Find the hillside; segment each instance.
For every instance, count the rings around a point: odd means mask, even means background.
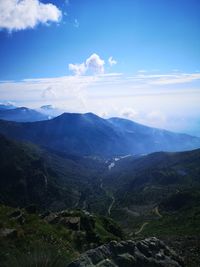
[[[0,204],[0,265],[4,267],[41,266],[67,266],[69,262],[76,258],[80,253],[108,242],[114,239],[120,241],[124,236],[123,232],[121,229],[112,219],[78,210],[64,210],[60,212],[47,212],[43,214],[39,214],[30,209],[14,209]]]
[[[200,149],[191,151],[175,153],[167,153],[161,152],[135,158],[131,157],[124,158],[116,162],[114,167],[107,173],[103,180],[103,184],[113,196],[115,200],[111,213],[112,217],[119,221],[126,229],[134,235],[136,232],[147,235],[168,235],[181,234],[179,235],[200,233],[199,225],[200,219],[199,215],[200,197]],[[145,224],[140,230],[140,227]]]
[[[85,205],[86,197],[88,202],[92,202],[91,207],[92,208],[102,207],[98,203],[107,199],[104,192],[98,188],[97,176],[104,170],[104,164],[97,160],[85,159],[69,155],[64,157],[43,150],[31,144],[26,144],[12,141],[0,135],[0,159],[1,163],[0,168],[0,201],[7,205],[23,207],[27,205],[34,204],[40,209],[49,209],[56,210],[68,207],[81,207]],[[90,192],[89,196],[86,192]]]

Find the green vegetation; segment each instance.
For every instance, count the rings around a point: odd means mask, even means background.
[[[1,266],[26,266],[24,262],[31,261],[33,258],[39,262],[40,262],[41,266],[54,266],[54,265],[45,265],[45,261],[46,263],[54,261],[55,266],[62,266],[56,264],[64,262],[66,264],[76,257],[79,253],[114,239],[119,240],[124,237],[124,235],[120,227],[111,219],[101,216],[96,216],[80,210],[74,211],[67,210],[57,213],[47,213],[40,216],[37,214],[31,214],[23,209],[16,209],[1,205],[0,208],[0,260]]]
[[[57,153],[40,148],[31,144],[24,144],[12,141],[0,135],[0,178],[0,260],[5,267],[16,266],[27,266],[18,260],[22,258],[24,262],[36,260],[38,265],[45,266],[49,261],[54,262],[54,266],[69,262],[82,252],[113,240],[119,240],[127,238],[132,238],[136,239],[145,237],[154,236],[165,238],[192,236],[200,234],[200,150],[178,153],[156,153],[140,157],[130,157],[122,159],[116,162],[116,166],[109,171],[104,161],[98,158],[82,157]],[[104,216],[109,214],[109,218]]]

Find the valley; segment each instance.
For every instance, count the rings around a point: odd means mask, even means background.
[[[38,122],[21,123],[6,121],[0,121],[0,161],[0,203],[1,207],[0,224],[0,245],[2,253],[3,264],[7,267],[6,253],[16,255],[20,253],[27,254],[26,246],[30,247],[47,245],[46,241],[40,238],[40,234],[46,239],[48,235],[53,237],[49,250],[61,245],[61,256],[65,258],[65,262],[70,262],[76,259],[80,254],[107,243],[113,240],[142,240],[154,237],[163,240],[173,248],[187,263],[186,267],[196,267],[199,263],[196,250],[191,249],[195,241],[195,236],[200,235],[200,148],[181,152],[157,152],[141,154],[137,153],[132,156],[127,149],[121,150],[127,140],[123,139],[117,150],[112,151],[113,142],[116,136],[116,128],[112,128],[110,123],[91,114],[78,115],[74,114],[65,114],[54,119]],[[126,130],[133,126],[132,122],[123,121]],[[94,142],[88,142],[98,131],[98,139]],[[152,130],[143,126],[137,126],[143,131],[151,132]],[[14,221],[9,217],[12,212],[18,214]],[[121,121],[115,118],[112,123],[121,125]],[[196,141],[191,145],[198,146],[198,138],[191,138]],[[110,131],[115,132],[115,137],[110,138]],[[184,250],[188,247],[191,251],[184,255]],[[120,139],[125,134],[121,130]],[[100,141],[103,146],[96,146]],[[179,240],[177,244],[171,240]],[[37,235],[30,234],[36,231]],[[16,247],[19,242],[21,247]],[[154,133],[161,135],[159,131]],[[116,258],[111,261],[116,262]]]
[[[0,0],[0,267],[200,267],[200,48],[200,0],[32,0]]]

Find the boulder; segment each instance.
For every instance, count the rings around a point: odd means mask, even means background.
[[[88,251],[84,253],[75,261],[69,264],[68,267],[130,267],[183,267],[184,264],[181,258],[177,256],[174,252],[161,241],[154,237],[135,242],[136,241],[131,240],[118,242],[116,241],[112,241],[109,243]]]

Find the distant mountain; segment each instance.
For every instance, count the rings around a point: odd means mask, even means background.
[[[107,121],[111,122],[114,127],[120,132],[126,135],[126,138],[132,152],[134,151],[145,154],[150,153],[157,151],[176,151],[191,150],[200,147],[200,138],[195,137],[185,134],[176,133],[161,129],[155,128],[150,127],[136,123],[130,120],[119,118],[111,118]]]
[[[19,140],[26,140],[51,149],[69,154],[90,155],[108,157],[116,155],[137,154],[144,154],[157,151],[177,151],[194,149],[200,147],[200,138],[187,135],[174,133],[164,130],[151,128],[126,120],[115,118],[107,120],[99,117],[92,113],[81,114],[75,113],[65,113],[51,120],[28,123],[18,123],[14,122],[0,121],[0,133]]]
[[[0,110],[7,110],[14,109],[17,107],[9,103],[3,104],[2,102],[0,105]]]
[[[48,116],[32,109],[31,109],[24,107],[20,107],[18,108],[0,109],[0,119],[11,121],[22,122],[31,122],[44,120],[48,120],[49,118]]]

